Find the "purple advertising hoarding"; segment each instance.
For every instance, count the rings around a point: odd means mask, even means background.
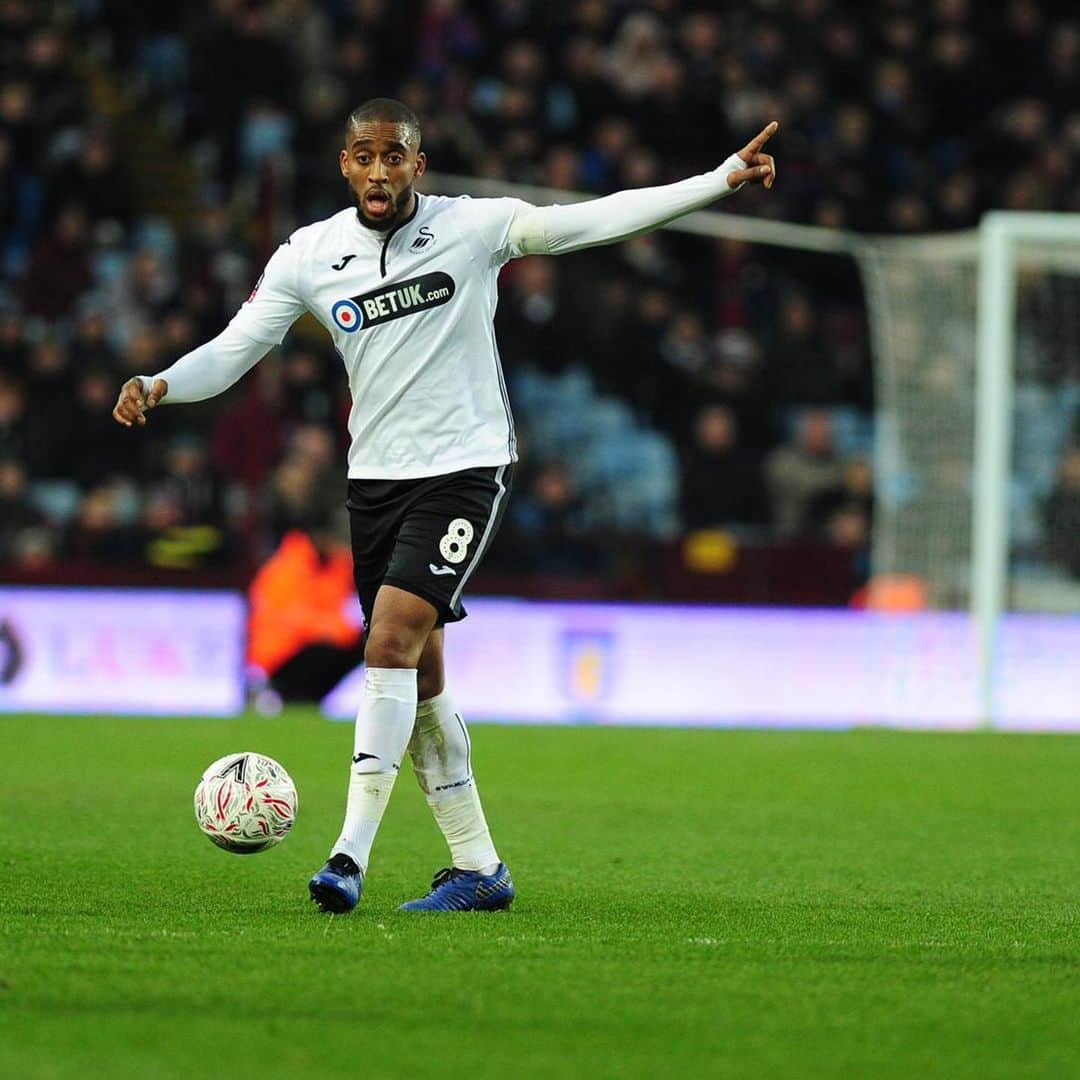
[[[803,610],[556,603],[488,599],[469,602],[470,617],[446,634],[448,681],[457,702],[472,718],[514,722],[831,728],[864,725],[957,729],[978,727],[977,645],[969,616],[958,613],[881,614],[839,610]],[[1080,617],[1017,615],[1004,620],[998,695],[1001,728],[1080,731]],[[351,718],[359,702],[359,679],[353,679],[327,700],[324,708],[333,715]]]
[[[879,614],[837,610],[800,610],[559,603],[481,598],[469,602],[470,617],[446,634],[448,678],[455,700],[473,719],[511,722],[831,728],[864,724],[964,730],[978,725],[976,643],[970,619],[961,613]],[[244,707],[245,602],[240,594],[157,590],[0,588],[0,711],[65,711],[232,715]],[[1021,730],[1080,730],[1080,616],[1010,615],[1003,622],[997,687],[998,727]],[[351,719],[359,703],[360,677],[350,677],[323,704],[329,714]]]
[[[242,597],[236,593],[151,590],[35,588],[0,588],[0,711],[93,711],[150,714],[233,714],[244,706],[243,684],[246,606]]]

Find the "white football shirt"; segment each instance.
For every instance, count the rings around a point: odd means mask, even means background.
[[[348,424],[352,442],[348,460],[349,478],[417,478],[479,466],[497,466],[517,460],[514,426],[493,328],[499,269],[521,251],[513,248],[507,237],[514,215],[527,204],[511,198],[477,199],[417,194],[413,216],[385,233],[363,227],[354,207],[298,230],[273,254],[258,285],[229,326],[266,345],[279,344],[292,324],[306,309],[324,325],[346,367],[353,401]]]
[[[156,375],[137,375],[147,396],[158,378],[169,384],[163,404],[199,401],[223,392],[251,369],[304,311],[311,311],[327,329],[347,369],[353,400],[350,422],[349,478],[400,479],[437,475],[477,466],[500,466],[516,459],[514,428],[493,330],[498,270],[511,258],[525,254],[563,254],[632,237],[733,193],[730,177],[747,166],[736,154],[715,170],[668,185],[625,191],[572,205],[536,207],[515,198],[479,199],[418,195],[413,216],[385,234],[364,227],[353,208],[296,231],[272,257],[251,296],[224,331]]]

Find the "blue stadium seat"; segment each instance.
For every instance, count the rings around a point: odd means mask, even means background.
[[[1041,499],[1036,488],[1026,477],[1014,476],[1010,488],[1010,525],[1013,553],[1031,551],[1041,546],[1044,535],[1043,523],[1041,515]]]
[[[30,504],[54,524],[62,525],[72,520],[77,512],[81,501],[80,489],[75,482],[66,480],[33,481],[29,486],[27,493]]]
[[[591,374],[583,367],[575,366],[569,368],[554,379],[554,384],[558,399],[563,402],[585,403],[593,399],[595,395],[594,384]]]

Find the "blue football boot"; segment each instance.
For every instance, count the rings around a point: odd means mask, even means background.
[[[454,868],[443,869],[434,877],[431,890],[427,896],[410,901],[402,905],[399,910],[427,912],[480,911],[503,911],[508,910],[517,894],[509,871],[505,864],[500,862],[494,873],[490,875]]]
[[[333,855],[322,868],[309,880],[309,890],[312,900],[322,912],[335,914],[346,913],[356,907],[363,890],[363,874],[352,858],[342,853]]]

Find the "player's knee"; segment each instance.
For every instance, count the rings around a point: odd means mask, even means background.
[[[423,638],[404,627],[393,625],[377,624],[369,630],[365,651],[365,665],[370,668],[417,668],[423,646]]]

